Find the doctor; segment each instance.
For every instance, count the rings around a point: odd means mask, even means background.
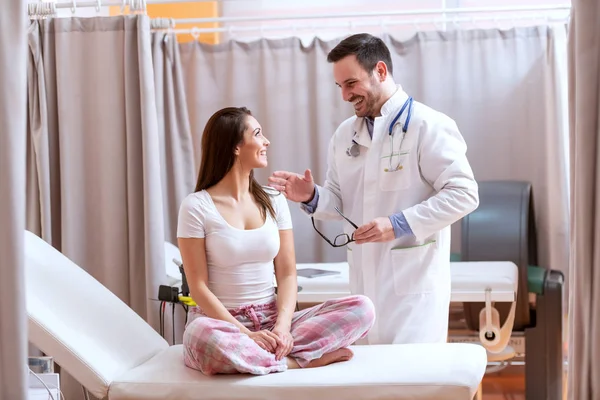
[[[364,294],[371,298],[376,307],[377,319],[368,337],[369,344],[394,343],[445,342],[447,338],[451,285],[450,280],[450,225],[478,207],[478,187],[466,156],[467,147],[456,124],[451,118],[416,101],[394,82],[390,52],[381,39],[367,34],[356,34],[341,41],[328,55],[328,62],[333,63],[333,74],[344,100],[353,103],[355,115],[342,122],[330,141],[326,179],[323,186],[316,185],[309,169],[303,175],[284,171],[275,172],[269,179],[270,185],[284,193],[289,200],[302,203],[301,207],[316,220],[344,220],[345,235],[325,239],[335,246],[346,245],[350,272],[350,289],[353,294]]]

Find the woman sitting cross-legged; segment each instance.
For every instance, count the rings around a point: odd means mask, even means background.
[[[180,207],[178,223],[178,242],[191,295],[198,307],[191,308],[183,339],[185,365],[206,374],[233,373],[267,374],[293,368],[317,367],[350,359],[353,353],[347,347],[367,334],[374,322],[374,305],[365,296],[350,296],[334,300],[300,311],[295,311],[297,292],[296,262],[290,213],[285,197],[272,189],[264,189],[253,177],[253,169],[267,167],[267,150],[269,143],[256,119],[244,108],[225,108],[215,113],[208,121],[203,134],[201,164],[195,192],[186,197]],[[275,295],[274,275],[279,289]]]

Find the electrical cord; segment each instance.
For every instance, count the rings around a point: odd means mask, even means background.
[[[182,303],[180,303],[183,309],[184,309],[185,315],[185,321],[184,326],[187,325],[188,315],[188,310],[189,310],[188,306]]]
[[[161,311],[162,305],[162,301],[159,305],[159,332],[161,335],[162,337],[162,331],[161,327],[162,321],[162,315]]]
[[[172,344],[175,345],[175,303],[171,303],[172,315]]]
[[[162,314],[161,334],[164,338],[165,334],[165,314],[166,302],[162,302],[161,310]]]

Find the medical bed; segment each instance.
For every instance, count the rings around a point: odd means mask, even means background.
[[[521,349],[514,350],[510,340],[502,352],[488,353],[490,361],[505,361],[515,356],[525,356],[526,399],[562,400],[563,361],[562,342],[562,295],[564,279],[561,272],[537,266],[536,232],[531,183],[512,181],[479,181],[480,206],[476,210],[461,220],[461,252],[451,256],[452,302],[462,303],[467,328],[473,332],[481,333],[480,321],[485,304],[481,297],[486,288],[490,290],[501,325],[512,328],[512,336],[520,339],[515,343],[524,342]],[[348,294],[348,263],[298,264],[299,304],[309,305]],[[304,269],[319,269],[337,271],[335,275],[308,278],[301,276]],[[515,286],[516,299],[507,299],[512,279]],[[465,341],[469,337],[451,338],[449,340]],[[511,271],[510,265],[516,265],[518,269]],[[518,354],[522,349],[525,354]]]
[[[29,341],[47,355],[53,356],[56,363],[74,377],[90,394],[99,399],[118,400],[257,399],[337,399],[403,399],[470,400],[476,392],[486,369],[486,353],[482,346],[460,343],[400,345],[352,346],[356,356],[350,361],[313,369],[294,370],[262,376],[236,375],[205,376],[184,366],[181,345],[170,346],[156,331],[116,296],[81,268],[37,236],[25,231],[25,249],[26,307],[28,315]]]

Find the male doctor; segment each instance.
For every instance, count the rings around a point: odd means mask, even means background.
[[[330,141],[326,179],[323,186],[316,185],[309,169],[302,175],[284,171],[275,172],[269,179],[270,185],[283,192],[288,199],[302,203],[303,210],[316,219],[326,220],[346,218],[344,231],[351,241],[329,238],[331,245],[347,244],[347,255],[350,268],[350,288],[352,293],[368,295],[376,306],[377,319],[368,337],[368,344],[445,342],[447,338],[451,286],[450,277],[450,225],[478,207],[478,187],[466,156],[467,147],[455,122],[447,116],[413,100],[392,77],[393,69],[390,52],[381,39],[367,34],[356,34],[341,41],[328,55],[328,62],[332,63],[335,82],[341,89],[343,100],[353,103],[355,115],[341,123]],[[356,230],[350,223],[360,226]]]

